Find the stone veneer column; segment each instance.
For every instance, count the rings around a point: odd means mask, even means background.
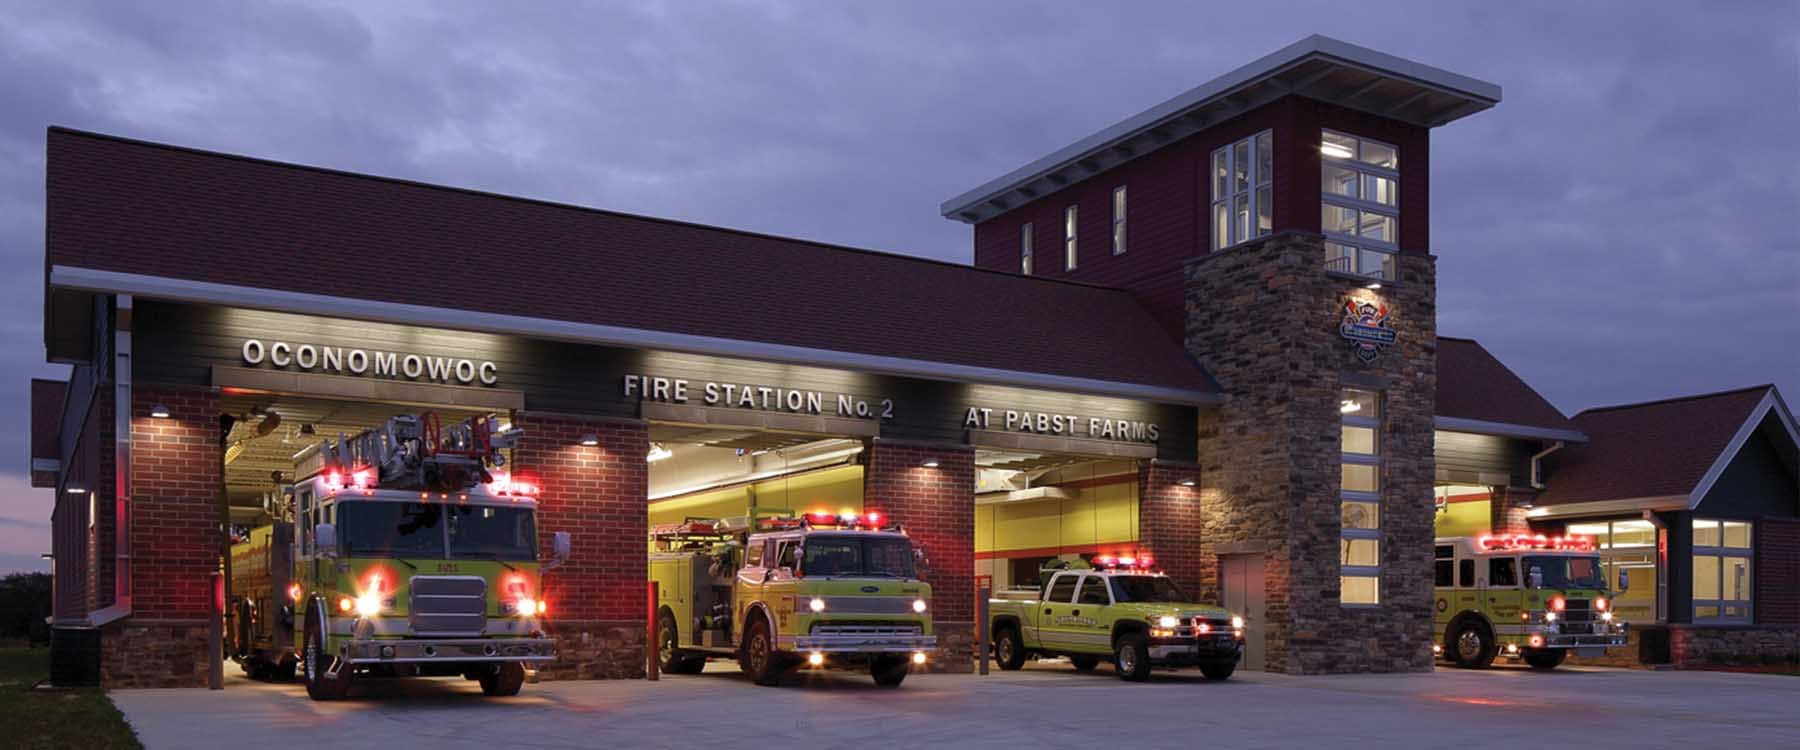
[[[559,659],[538,670],[544,679],[635,678],[645,673],[647,577],[648,429],[642,422],[521,413],[514,421],[525,433],[514,452],[515,472],[540,483],[538,524],[541,548],[549,551],[554,531],[570,531],[573,550],[566,564],[544,575],[544,597],[548,607],[547,630],[557,642]],[[599,438],[597,447],[578,444],[586,434]]]
[[[1539,492],[1530,488],[1508,487],[1495,487],[1490,493],[1490,531],[1495,534],[1514,533],[1529,533],[1533,531],[1527,513],[1534,505]]]
[[[901,523],[909,534],[925,551],[929,564],[923,578],[932,586],[931,605],[939,649],[932,671],[971,672],[974,666],[974,451],[971,447],[896,442],[878,439],[871,442],[867,455],[863,504],[865,512],[879,512]]]
[[[1201,553],[1202,523],[1198,482],[1201,473],[1198,465],[1158,460],[1141,463],[1138,474],[1140,547],[1152,557],[1158,570],[1165,572],[1186,591],[1197,596],[1208,589],[1202,582],[1217,579],[1216,556],[1210,564]]]
[[[205,687],[208,673],[207,627],[212,601],[211,576],[220,569],[221,549],[222,462],[216,394],[207,391],[134,388],[132,401],[130,470],[131,500],[127,531],[131,554],[132,615],[103,627],[101,643],[101,682],[106,688]],[[96,595],[101,602],[111,602],[112,548],[109,528],[101,545],[105,585]],[[96,504],[108,510],[101,515],[110,521],[113,497],[111,476],[106,477]],[[150,418],[151,407],[161,404],[171,409],[169,419]],[[112,437],[110,408],[101,419],[108,425],[102,436]],[[101,470],[110,472],[111,460]]]
[[[1204,556],[1213,562],[1222,551],[1264,553],[1266,668],[1293,673],[1424,671],[1432,668],[1433,421],[1436,383],[1435,258],[1417,253],[1397,256],[1397,279],[1378,290],[1365,290],[1363,280],[1327,274],[1321,236],[1285,231],[1255,243],[1198,258],[1186,267],[1187,348],[1223,386],[1227,401],[1201,415],[1199,437]],[[1372,608],[1340,605],[1340,389],[1347,386],[1376,389],[1384,392],[1382,603]],[[1361,362],[1338,332],[1346,303],[1355,299],[1386,306],[1399,340],[1371,363]],[[1216,594],[1216,578],[1206,590]]]

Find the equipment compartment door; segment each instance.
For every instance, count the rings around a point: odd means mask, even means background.
[[[1264,584],[1264,563],[1262,555],[1230,555],[1221,558],[1220,588],[1223,606],[1244,618],[1246,622],[1244,653],[1240,666],[1245,670],[1264,670],[1265,597]]]

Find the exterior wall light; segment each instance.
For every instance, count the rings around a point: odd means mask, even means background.
[[[1197,481],[1191,478],[1187,478],[1179,481],[1177,484],[1184,487],[1193,487],[1197,485]]]
[[[940,465],[938,460],[934,459],[927,459],[920,463],[920,467],[929,468],[936,468]]]
[[[600,441],[596,434],[583,434],[578,441],[581,446],[590,447],[598,446]]]
[[[73,495],[80,495],[87,494],[88,490],[85,486],[79,485],[68,485],[65,489],[65,493]]]
[[[170,418],[171,414],[170,408],[162,404],[157,404],[151,407],[149,414],[152,418],[165,419]]]

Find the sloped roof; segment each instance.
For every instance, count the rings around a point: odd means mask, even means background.
[[[1475,340],[1439,336],[1438,341],[1438,383],[1436,413],[1439,428],[1523,438],[1579,442],[1585,439],[1579,428],[1522,379]]]
[[[1216,399],[1217,387],[1179,344],[1162,334],[1149,313],[1122,290],[988,271],[962,265],[780,237],[123,139],[53,127],[48,134],[46,259],[52,288],[124,292],[208,302],[241,297],[254,306],[318,313],[323,306],[401,322],[552,336],[566,339],[757,358],[942,379],[1027,385],[1176,402],[1202,403]]]
[[[1589,444],[1568,447],[1547,457],[1547,488],[1535,501],[1541,506],[1621,500],[1690,497],[1733,444],[1742,431],[1757,427],[1746,423],[1766,400],[1772,400],[1778,418],[1793,421],[1772,385],[1761,385],[1742,389],[1635,404],[1589,409],[1575,416],[1573,421],[1591,438]]]

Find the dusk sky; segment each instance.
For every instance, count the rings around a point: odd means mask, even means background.
[[[1313,32],[1502,85],[1501,105],[1432,133],[1431,249],[1439,258],[1439,332],[1478,339],[1564,411],[1774,382],[1793,406],[1800,400],[1800,2],[1446,3],[723,3],[97,3],[9,1],[0,14],[0,256],[15,269],[4,276],[0,419],[14,428],[0,433],[0,570],[46,569],[51,491],[28,488],[28,378],[65,376],[65,368],[43,364],[44,128],[60,125],[144,139],[969,263],[972,229],[938,216],[939,202]]]

